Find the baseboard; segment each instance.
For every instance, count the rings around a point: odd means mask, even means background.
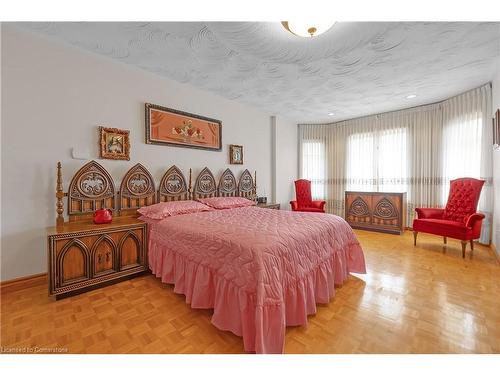
[[[0,289],[1,293],[12,292],[17,291],[31,287],[42,285],[47,283],[47,273],[40,273],[42,274],[37,274],[23,277],[4,281],[0,283]]]

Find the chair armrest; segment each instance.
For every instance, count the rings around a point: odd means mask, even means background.
[[[296,211],[298,208],[298,206],[297,201],[290,201],[290,206],[291,204],[292,211]]]
[[[323,210],[326,203],[326,201],[312,201],[312,202],[311,206],[315,208],[317,208]]]
[[[473,228],[474,226],[481,225],[481,221],[485,218],[485,215],[480,213],[474,213],[467,218],[466,222],[466,226],[470,228]]]
[[[419,219],[442,219],[444,211],[444,209],[436,208],[414,208],[417,213]]]

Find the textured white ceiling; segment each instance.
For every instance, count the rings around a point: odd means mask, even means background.
[[[280,23],[230,22],[164,22],[160,23],[110,22],[102,23],[20,23],[22,27],[101,55],[143,68],[149,71],[217,94],[230,99],[240,101],[277,115],[283,115],[298,122],[329,122],[429,103],[447,98],[490,81],[493,75],[495,58],[500,55],[500,23],[445,22],[417,23],[338,23],[326,33],[312,39],[296,37],[285,30]],[[418,94],[417,98],[410,100],[406,99],[407,94]]]

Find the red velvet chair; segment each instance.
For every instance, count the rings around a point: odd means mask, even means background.
[[[311,193],[311,181],[303,179],[295,181],[296,200],[290,202],[292,211],[313,212],[325,213],[324,206],[327,203],[324,201],[313,201]]]
[[[470,242],[472,252],[473,248],[473,239],[479,239],[482,222],[485,216],[476,212],[477,206],[484,181],[472,178],[462,178],[451,181],[448,201],[444,209],[432,208],[415,208],[418,218],[413,221],[414,244],[416,247],[416,241],[418,232],[428,233],[443,236],[445,245],[448,237],[461,240],[462,250],[462,254],[465,259],[466,242]]]

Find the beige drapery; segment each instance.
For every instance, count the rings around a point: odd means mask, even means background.
[[[473,177],[487,180],[482,192],[479,208],[490,220],[492,208],[492,167],[491,86],[488,84],[438,103],[328,124],[299,124],[299,176],[311,179],[314,198],[325,199],[327,211],[344,217],[344,194],[346,190],[383,191],[407,191],[408,214],[407,223],[411,226],[415,207],[444,207],[447,198],[450,180],[460,177]],[[483,233],[481,242],[489,243],[489,233]]]

